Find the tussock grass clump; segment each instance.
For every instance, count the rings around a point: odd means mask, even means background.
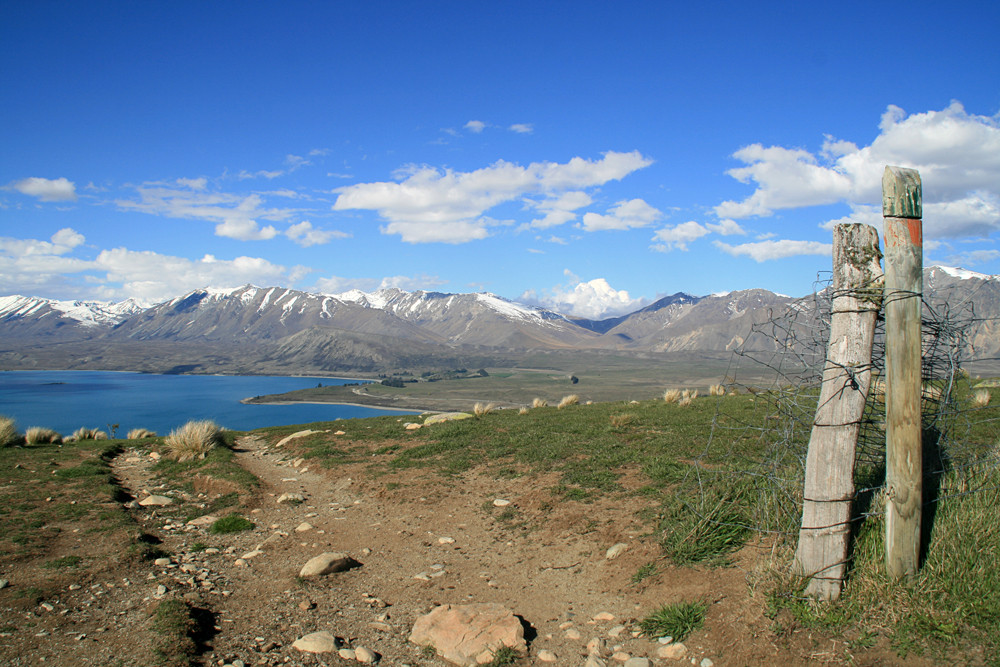
[[[8,417],[0,416],[0,447],[7,447],[19,445],[23,442],[22,436],[17,430],[15,421]]]
[[[175,667],[190,665],[197,653],[197,646],[193,638],[199,627],[194,618],[192,608],[185,602],[174,598],[161,601],[153,613],[152,628],[157,635],[153,649],[154,657],[159,664]]]
[[[681,397],[681,391],[678,389],[669,389],[664,392],[663,398],[664,402],[669,404],[678,402]]]
[[[990,403],[991,395],[987,389],[980,389],[972,394],[972,404],[976,407],[985,407]]]
[[[520,415],[524,415],[529,413],[529,409],[523,406],[519,409],[518,414]]]
[[[215,534],[225,534],[250,530],[256,525],[244,517],[237,514],[231,514],[215,521],[209,528],[209,532]]]
[[[702,600],[692,602],[682,602],[664,605],[641,620],[639,624],[641,630],[647,637],[654,638],[670,636],[676,642],[683,641],[694,631],[703,627],[707,604]]]
[[[71,440],[75,442],[86,440],[107,440],[108,436],[106,432],[98,429],[83,427],[81,427],[74,432],[67,440]]]
[[[493,412],[497,409],[496,405],[492,402],[485,404],[478,402],[473,406],[473,412],[475,416],[480,417]]]
[[[41,427],[29,427],[25,434],[25,439],[27,443],[32,445],[41,444],[60,444],[63,440],[62,435],[52,429]]]
[[[610,422],[613,428],[623,428],[635,424],[638,419],[635,414],[627,413],[610,415]]]
[[[157,434],[153,431],[143,428],[136,428],[129,431],[127,435],[127,439],[131,440],[138,439],[142,439],[156,437]]]
[[[187,423],[171,432],[164,441],[169,453],[170,457],[179,462],[183,462],[205,457],[213,448],[224,443],[222,428],[210,420],[194,420]]]
[[[558,409],[562,409],[566,407],[579,404],[579,396],[574,394],[563,397],[560,402],[557,406]]]
[[[726,391],[725,387],[721,384],[714,384],[709,387],[709,396],[726,396]]]
[[[533,398],[532,408],[536,408],[547,407],[548,403],[546,400],[539,397]]]

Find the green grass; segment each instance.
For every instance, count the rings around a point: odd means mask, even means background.
[[[78,567],[83,560],[81,556],[70,555],[50,560],[43,564],[43,567],[51,569],[74,568]]]
[[[209,528],[209,532],[213,534],[226,534],[252,530],[256,525],[244,517],[237,514],[231,514],[215,521]]]
[[[197,655],[197,646],[193,638],[198,628],[193,616],[191,607],[187,603],[174,599],[167,599],[158,604],[152,616],[152,629],[157,636],[153,648],[154,663],[168,667],[188,667]]]
[[[700,601],[692,601],[664,605],[648,615],[639,622],[640,631],[649,638],[672,637],[675,642],[680,642],[684,640],[693,632],[703,627],[707,603]]]

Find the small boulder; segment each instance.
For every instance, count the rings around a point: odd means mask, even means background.
[[[335,552],[324,552],[306,562],[300,571],[299,576],[304,578],[307,577],[314,577],[347,570],[361,565],[345,553]]]
[[[166,506],[174,503],[173,499],[162,495],[151,495],[139,501],[139,505],[148,507],[149,506]]]
[[[281,447],[287,443],[292,440],[310,435],[319,431],[306,430],[302,430],[304,431],[299,431],[285,437],[275,444],[275,447]]]
[[[424,425],[428,425],[448,421],[460,420],[472,418],[475,415],[465,412],[451,412],[449,413],[441,413],[428,416],[424,421]]]
[[[282,493],[278,498],[276,502],[280,504],[283,503],[301,503],[305,501],[304,495],[300,493]]]
[[[193,519],[187,522],[187,525],[199,527],[204,526],[208,526],[214,523],[220,518],[211,514],[207,514]]]
[[[464,605],[442,605],[416,620],[409,639],[412,643],[423,646],[433,646],[440,656],[457,665],[475,665],[484,652],[492,652],[503,646],[520,651],[526,650],[523,627],[520,620],[509,610],[501,605],[492,603],[477,603]]]
[[[629,549],[629,545],[626,543],[618,543],[606,550],[605,559],[608,560],[612,560],[616,558]]]
[[[327,631],[319,631],[304,636],[296,640],[292,645],[292,647],[302,652],[317,653],[327,653],[336,651],[341,642],[337,638]]]

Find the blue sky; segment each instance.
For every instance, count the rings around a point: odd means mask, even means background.
[[[450,292],[486,291],[588,317],[620,315],[678,290],[698,295],[757,286],[796,296],[809,292],[818,272],[830,270],[830,227],[838,221],[880,222],[880,177],[886,163],[919,168],[925,188],[925,261],[1000,274],[1000,5],[994,2],[898,3],[594,2],[413,3],[71,2],[5,3],[0,15],[0,294],[103,300],[133,296],[156,302],[203,286],[278,285],[329,293],[390,286]]]

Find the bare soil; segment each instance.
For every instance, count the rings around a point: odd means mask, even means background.
[[[683,665],[709,658],[715,665],[799,665],[820,663],[864,665],[926,664],[914,655],[905,660],[878,646],[862,649],[795,625],[789,617],[770,618],[760,585],[768,578],[768,546],[760,544],[744,548],[731,567],[695,569],[669,566],[641,514],[649,502],[632,493],[583,503],[556,499],[549,490],[557,481],[543,477],[489,478],[473,473],[451,478],[417,467],[384,474],[370,462],[324,468],[299,460],[292,441],[281,447],[252,434],[237,441],[238,462],[262,481],[259,491],[241,495],[240,505],[216,514],[235,510],[255,522],[254,530],[220,535],[185,524],[188,516],[234,488],[230,483],[202,478],[190,495],[155,478],[148,450],[126,450],[113,462],[117,479],[136,498],[167,493],[178,502],[165,508],[130,508],[141,529],[171,555],[170,566],[118,555],[123,543],[65,530],[64,543],[51,545],[47,559],[76,554],[110,565],[52,573],[24,564],[5,574],[12,586],[0,592],[0,662],[12,665],[156,665],[152,614],[163,599],[180,598],[192,604],[200,627],[198,664],[356,665],[333,654],[311,655],[291,648],[298,636],[325,629],[351,645],[375,650],[383,665],[444,665],[443,661],[407,641],[413,622],[439,603],[500,602],[524,620],[529,641],[529,653],[516,664],[536,666],[541,649],[555,653],[558,665],[583,665],[591,639],[603,638],[608,665],[615,650],[652,659],[653,665]],[[684,662],[656,658],[657,642],[638,636],[637,621],[663,604],[701,599],[709,603],[704,626],[684,642],[689,652]],[[347,552],[361,566],[312,581],[296,576],[307,559],[325,551]],[[47,581],[36,596],[15,596],[34,576]],[[301,493],[306,499],[298,504],[276,502],[283,493]],[[621,542],[629,546],[620,556],[608,560],[607,549]],[[637,571],[654,562],[656,573],[635,582]],[[613,620],[593,620],[600,613],[613,614]]]

